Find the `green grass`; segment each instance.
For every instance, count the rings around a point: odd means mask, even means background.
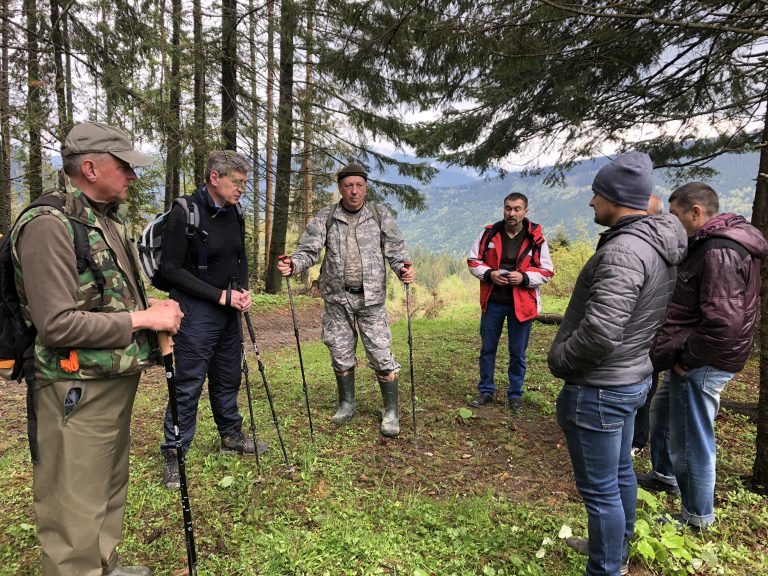
[[[401,365],[401,438],[384,442],[377,431],[381,398],[361,351],[358,379],[358,414],[347,426],[336,428],[327,419],[335,407],[335,388],[326,349],[319,341],[301,343],[317,438],[310,440],[295,347],[261,351],[294,472],[285,471],[256,361],[250,358],[255,421],[260,436],[271,444],[258,477],[254,458],[218,454],[218,437],[205,393],[200,405],[197,433],[188,457],[189,490],[201,575],[542,575],[575,576],[584,573],[585,559],[565,547],[558,535],[564,525],[580,536],[586,535],[586,515],[573,485],[567,451],[554,417],[554,403],[561,385],[546,369],[546,354],[557,327],[535,323],[529,350],[524,414],[513,419],[500,403],[462,418],[459,412],[476,384],[479,313],[478,301],[450,297],[464,289],[454,280],[439,296],[414,288],[414,373],[417,393],[418,447],[413,445],[406,321],[393,324],[394,352]],[[131,477],[124,535],[120,549],[125,563],[148,563],[157,576],[185,574],[186,561],[179,496],[160,487],[162,463],[158,450],[167,389],[160,369],[145,374],[134,413]],[[743,488],[754,456],[754,424],[738,413],[726,409],[718,422],[719,448],[716,529],[686,544],[695,557],[717,558],[697,573],[735,575],[767,573],[768,507],[766,499]],[[0,575],[38,575],[39,555],[32,509],[31,472],[23,432],[21,389],[5,386],[1,399],[7,424],[0,436],[0,477],[4,478],[0,507]],[[676,510],[680,500],[666,497],[655,502],[642,502],[639,517],[649,524],[648,543],[661,542],[662,534],[653,517],[664,510]],[[738,401],[755,401],[754,365],[748,367],[753,379],[738,377],[725,391]],[[673,574],[671,564],[655,559],[642,566],[639,550],[633,550],[632,575]],[[285,308],[286,298],[258,297],[254,316]],[[545,312],[563,311],[563,299],[557,296],[545,296]],[[497,367],[497,380],[503,383],[506,358],[502,341]],[[393,292],[394,311],[402,310],[404,294]],[[247,424],[248,414],[243,391],[240,404]],[[302,295],[297,305],[310,306],[314,301]]]

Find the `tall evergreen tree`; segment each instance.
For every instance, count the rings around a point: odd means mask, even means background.
[[[293,116],[294,98],[293,91],[294,77],[294,37],[297,27],[297,14],[296,5],[293,0],[283,0],[281,5],[280,24],[280,55],[279,100],[277,124],[278,128],[275,206],[269,262],[266,272],[266,292],[274,294],[279,293],[282,279],[277,267],[277,257],[285,252],[289,213],[293,135]]]
[[[235,150],[237,146],[237,35],[236,31],[237,11],[237,0],[222,0],[221,49],[221,122],[222,137],[225,149]]]
[[[166,163],[165,196],[164,204],[166,210],[170,209],[174,199],[180,196],[181,141],[181,106],[180,102],[181,94],[181,36],[182,0],[172,0],[172,10],[171,14],[172,34],[170,49],[171,55],[171,72],[168,80],[169,88],[168,114],[166,128]]]
[[[9,8],[10,0],[0,0],[0,149],[0,234],[6,235],[9,231],[12,223],[11,171],[10,119],[11,115],[9,93],[9,55],[10,27],[10,13]]]
[[[193,0],[193,44],[194,90],[193,95],[194,117],[192,135],[193,157],[193,178],[195,184],[201,184],[204,180],[204,175],[206,163],[206,137],[207,133],[206,126],[206,85],[205,81],[206,63],[203,35],[202,13],[201,0]]]
[[[40,55],[38,47],[39,43],[38,34],[39,27],[37,15],[38,15],[36,0],[24,0],[24,12],[26,16],[26,49],[27,71],[27,128],[28,140],[26,178],[30,202],[42,195],[43,190],[41,137],[42,127],[46,121],[42,101],[42,88],[43,82],[40,72]]]
[[[265,156],[265,219],[264,223],[265,251],[265,271],[269,268],[270,261],[271,243],[274,213],[274,152],[275,146],[274,123],[274,104],[275,82],[274,78],[275,64],[274,44],[275,40],[275,8],[276,0],[267,0],[267,57],[266,68],[267,72],[266,91],[266,111],[265,115],[266,127]]]

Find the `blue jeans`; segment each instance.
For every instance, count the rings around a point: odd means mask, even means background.
[[[493,395],[496,389],[494,381],[494,376],[498,343],[502,332],[505,320],[507,321],[509,358],[508,375],[509,386],[507,391],[508,399],[521,398],[523,391],[523,384],[526,371],[526,353],[533,320],[522,322],[517,320],[513,307],[490,302],[481,317],[480,329],[481,339],[481,348],[479,361],[480,377],[478,389],[481,393]]]
[[[557,420],[564,433],[572,463],[576,485],[584,501],[588,517],[589,554],[586,572],[588,576],[619,576],[621,564],[628,558],[627,545],[634,533],[637,486],[632,464],[631,449],[636,411],[643,405],[651,382],[650,376],[638,383],[619,387],[600,388],[574,385],[566,382],[557,400]]]
[[[652,443],[651,455],[654,476],[668,481],[671,475],[680,488],[683,519],[697,526],[705,526],[714,522],[714,492],[716,476],[716,445],[714,421],[719,409],[721,392],[735,374],[709,366],[704,366],[690,370],[683,378],[670,371],[666,374],[664,384],[654,398],[651,409]]]
[[[179,330],[174,337],[175,380],[180,432],[184,452],[188,451],[195,432],[198,406],[204,382],[208,378],[208,392],[214,419],[221,437],[241,430],[242,418],[236,405],[241,381],[241,343],[239,315],[235,309],[199,299],[177,290],[172,290],[171,297],[178,301],[184,316]],[[164,420],[164,441],[161,445],[161,452],[169,452],[175,447],[173,421],[169,403]]]

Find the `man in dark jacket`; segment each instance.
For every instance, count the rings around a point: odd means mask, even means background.
[[[719,408],[720,393],[734,374],[742,369],[751,351],[759,301],[760,283],[760,259],[768,254],[768,244],[760,232],[741,216],[731,213],[720,214],[717,194],[710,186],[700,183],[689,183],[675,190],[669,199],[670,211],[681,221],[689,236],[688,258],[679,269],[674,293],[668,307],[665,321],[655,338],[651,354],[654,368],[668,371],[651,405],[651,454],[653,469],[649,474],[638,474],[638,484],[651,490],[681,491],[682,512],[674,520],[698,530],[714,522],[714,496],[716,453],[714,420]]]
[[[162,276],[173,286],[169,296],[178,302],[186,316],[174,340],[175,374],[177,393],[180,431],[184,451],[188,450],[194,436],[198,404],[206,376],[213,417],[220,435],[222,452],[253,453],[255,449],[254,441],[242,432],[242,418],[236,405],[241,379],[241,313],[248,311],[251,305],[249,290],[239,290],[235,282],[247,283],[248,271],[242,223],[238,205],[250,168],[246,158],[234,151],[213,151],[209,157],[206,173],[206,182],[189,199],[199,208],[200,226],[192,238],[187,235],[187,220],[183,207],[176,205],[172,210],[163,239]],[[163,483],[169,489],[179,488],[178,464],[174,451],[174,428],[169,404],[164,418],[164,441],[160,448],[165,460]],[[259,451],[266,450],[266,445],[259,444]]]
[[[557,420],[565,434],[577,487],[585,503],[588,516],[588,542],[578,539],[567,541],[573,548],[589,553],[586,574],[612,576],[627,573],[628,543],[634,532],[637,487],[632,467],[631,450],[635,413],[643,404],[651,381],[652,367],[648,353],[653,335],[662,323],[668,298],[674,286],[676,266],[685,256],[687,237],[679,221],[672,214],[647,216],[646,211],[653,186],[651,161],[647,154],[632,152],[619,156],[599,171],[592,185],[594,195],[590,203],[595,212],[595,222],[610,228],[602,233],[595,252],[580,273],[563,320],[548,355],[548,364],[553,375],[566,381],[557,401]]]
[[[477,395],[469,402],[476,408],[491,403],[495,392],[494,373],[498,343],[506,320],[508,331],[508,346],[509,354],[507,399],[509,408],[514,412],[521,410],[524,377],[526,372],[526,351],[533,321],[540,311],[539,287],[553,276],[554,270],[547,243],[542,233],[541,226],[528,220],[528,198],[520,193],[511,193],[504,199],[503,220],[486,226],[470,248],[467,259],[470,272],[480,280],[481,327],[480,376]]]

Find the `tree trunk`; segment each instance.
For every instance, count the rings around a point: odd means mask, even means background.
[[[201,0],[193,0],[193,29],[194,91],[193,99],[194,107],[194,128],[192,132],[193,158],[193,170],[195,186],[203,183],[206,164],[206,111],[205,106],[206,102],[205,93],[205,55],[203,41],[203,34]]]
[[[265,270],[269,269],[274,207],[274,184],[273,165],[274,159],[273,155],[274,149],[274,81],[275,59],[274,51],[275,11],[275,0],[269,0],[267,4],[267,24],[268,28],[267,39],[267,97],[266,120],[265,165],[265,213],[264,230]]]
[[[764,488],[768,488],[768,268],[764,259],[761,266],[761,276],[762,280],[761,293],[759,331],[760,385],[756,437],[756,455],[753,467],[753,483]],[[753,210],[752,223],[768,238],[768,112],[765,113],[764,126]]]
[[[28,148],[28,157],[26,175],[26,181],[29,192],[30,202],[41,196],[43,190],[41,136],[41,126],[45,120],[43,116],[41,96],[41,90],[42,82],[40,77],[39,66],[37,9],[36,0],[24,0],[24,8],[26,16],[27,80],[28,93],[27,100]]]
[[[69,31],[69,14],[72,4],[69,4],[66,10],[61,15],[62,34],[65,63],[65,77],[64,81],[67,124],[70,129],[74,122],[74,117],[72,93],[72,77],[71,54]]]
[[[110,125],[114,123],[115,111],[115,105],[112,86],[108,81],[106,75],[102,75],[102,87],[104,92],[105,108],[105,122]],[[103,33],[101,38],[103,54],[110,54],[110,48],[107,36],[112,26],[108,25],[103,29]],[[107,10],[108,4],[104,2],[101,6],[101,20],[105,23],[109,23],[109,14]]]
[[[258,116],[257,80],[256,29],[257,24],[254,0],[249,1],[249,41],[251,77],[251,128],[252,150],[252,164],[253,212],[252,231],[253,241],[251,273],[252,285],[258,288],[260,284],[260,202],[259,181]]]
[[[68,106],[66,101],[65,80],[65,73],[63,57],[64,49],[63,30],[63,15],[59,9],[59,0],[50,0],[51,24],[51,41],[53,48],[55,75],[55,83],[54,90],[56,97],[58,120],[56,135],[59,142],[63,144],[66,135],[71,127],[70,119],[67,115]]]
[[[278,115],[278,132],[274,221],[270,251],[269,265],[266,272],[266,293],[275,294],[279,292],[282,278],[276,266],[278,256],[284,254],[287,232],[290,197],[291,170],[293,131],[293,76],[294,36],[296,29],[296,11],[292,0],[283,0],[280,23],[280,85]]]
[[[8,233],[11,227],[12,219],[11,176],[10,115],[9,90],[9,68],[8,45],[10,38],[9,21],[10,17],[9,10],[9,0],[3,0],[0,4],[0,57],[0,233],[4,235]]]
[[[302,168],[304,188],[303,217],[305,226],[312,220],[313,184],[313,117],[312,113],[313,95],[313,24],[315,4],[313,0],[309,1],[307,8],[306,39],[306,55],[305,74],[306,80],[305,97],[303,103],[303,130],[304,156]]]
[[[166,126],[166,147],[167,153],[166,162],[165,199],[165,210],[170,210],[174,198],[179,197],[180,187],[180,165],[181,145],[180,122],[180,96],[181,86],[180,69],[182,0],[172,0],[171,72],[169,82],[168,120]]]
[[[236,150],[237,140],[236,105],[237,93],[236,68],[237,64],[237,48],[235,24],[237,16],[236,11],[237,5],[236,0],[222,0],[222,51],[221,66],[222,70],[221,81],[221,113],[222,137],[225,149]]]
[[[313,29],[315,4],[314,0],[310,0],[307,5],[306,20],[306,33],[305,92],[302,104],[304,153],[302,165],[304,194],[303,199],[303,222],[305,226],[309,223],[313,215],[313,123],[313,116],[312,112],[313,98]],[[300,277],[303,284],[309,284],[309,270],[305,270]]]

